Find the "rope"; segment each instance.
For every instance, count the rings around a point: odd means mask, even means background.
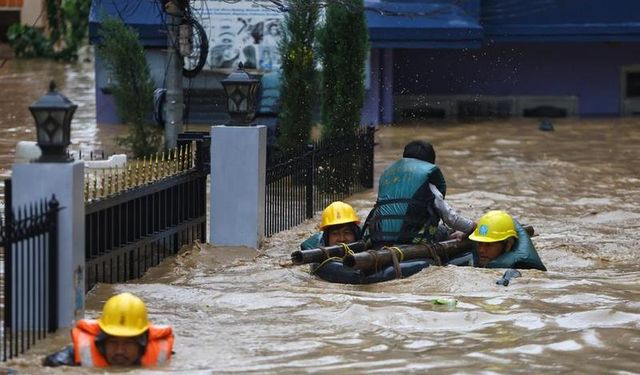
[[[349,255],[353,255],[356,253],[347,245],[349,244],[343,243],[338,244],[343,248],[344,252],[343,256]]]
[[[404,259],[404,252],[398,247],[386,247],[389,251],[391,255],[393,263],[395,274],[396,272],[396,279],[398,279],[402,278],[401,267],[400,269],[400,264]]]
[[[438,245],[429,246],[431,245],[426,245],[426,247],[431,257],[437,266],[442,266],[442,262],[436,251],[436,246]]]
[[[336,260],[337,261],[342,261],[342,258],[336,257],[331,257],[326,259],[315,268],[312,268],[310,272],[310,274],[314,274],[324,266],[330,261]]]
[[[320,263],[316,268],[312,268],[310,273],[314,274],[329,262],[334,260],[342,262],[343,258],[339,257],[331,257],[328,251],[325,247],[320,247],[321,250],[325,255],[327,259]],[[344,252],[343,256],[355,254],[355,252],[345,243],[340,243],[339,245],[343,248]]]
[[[405,257],[404,253],[402,249],[398,247],[383,247],[389,250],[393,253],[399,255],[400,257],[400,262],[404,261],[404,257]]]

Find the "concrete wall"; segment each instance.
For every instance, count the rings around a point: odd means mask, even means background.
[[[578,114],[584,116],[612,115],[617,116],[620,112],[620,73],[623,66],[640,64],[640,43],[583,43],[519,44],[512,43],[488,46],[479,50],[396,50],[394,58],[394,94],[456,95],[539,96],[577,96],[579,103]]]
[[[43,198],[50,199],[53,193],[59,203],[60,210],[58,214],[58,320],[59,328],[72,327],[74,320],[84,317],[85,285],[85,254],[84,249],[85,231],[84,174],[84,164],[81,160],[70,163],[37,163],[15,164],[12,169],[13,195],[13,207],[21,207]]]
[[[21,17],[21,24],[26,25],[38,27],[45,27],[46,17],[41,15],[44,7],[45,1],[41,0],[22,0],[23,4],[20,15]]]

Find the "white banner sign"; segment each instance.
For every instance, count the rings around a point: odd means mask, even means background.
[[[277,45],[281,37],[281,24],[285,15],[277,9],[271,1],[267,0],[200,0],[192,3],[194,16],[204,28],[208,36],[209,42],[209,51],[205,69],[233,69],[237,67],[239,62],[243,62],[246,69],[255,69],[266,72],[280,68],[281,60]]]

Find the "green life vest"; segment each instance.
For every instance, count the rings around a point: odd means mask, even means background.
[[[259,115],[267,115],[269,114],[274,115],[279,113],[280,105],[279,101],[280,99],[281,75],[278,71],[276,71],[264,75],[261,80],[261,94],[256,113]]]
[[[529,269],[547,270],[543,264],[529,236],[519,223],[514,220],[518,237],[511,250],[501,255],[487,264],[486,268],[506,268]]]
[[[419,242],[433,242],[440,218],[435,209],[434,202],[435,198],[429,187],[429,183],[434,184],[444,197],[446,190],[446,183],[440,170],[436,165],[413,158],[404,158],[390,165],[380,176],[377,202],[367,218],[365,225],[370,239],[374,247],[390,244],[409,244]]]
[[[319,232],[312,235],[300,244],[301,250],[307,250],[319,248],[324,245],[323,244],[323,232]]]

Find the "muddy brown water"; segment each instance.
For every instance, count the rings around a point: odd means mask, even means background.
[[[486,374],[537,373],[638,373],[640,366],[640,263],[640,119],[554,120],[555,132],[539,132],[536,120],[445,124],[416,123],[383,127],[377,134],[375,176],[400,155],[404,143],[420,137],[433,142],[448,185],[447,201],[461,213],[475,219],[489,209],[506,209],[522,222],[533,225],[538,234],[533,240],[549,272],[526,270],[506,288],[495,284],[502,271],[459,267],[431,267],[407,279],[362,286],[329,284],[310,275],[306,266],[290,267],[285,264],[292,250],[317,227],[318,217],[268,239],[259,253],[240,248],[193,247],[148,272],[142,279],[125,284],[101,284],[87,295],[87,317],[96,317],[104,301],[115,292],[131,291],[146,300],[152,322],[174,325],[176,354],[168,367],[147,372],[197,374],[230,373],[482,373]],[[21,373],[99,373],[88,369],[44,369],[38,366],[43,356],[69,343],[68,331],[62,330],[22,356],[5,364]],[[374,189],[347,199],[364,218],[375,201]],[[435,298],[453,298],[459,302],[455,307],[432,304]],[[97,131],[94,142],[101,142],[101,131]],[[134,369],[113,372],[146,372]]]

